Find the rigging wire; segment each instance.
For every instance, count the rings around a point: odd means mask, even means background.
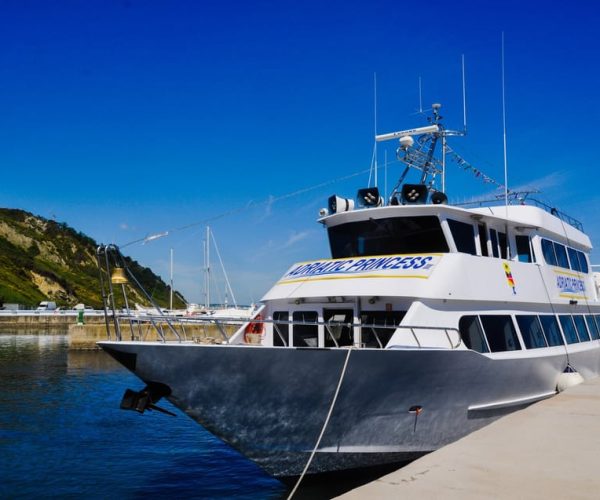
[[[295,191],[275,197],[271,196],[257,202],[250,200],[244,205],[189,224],[173,228],[127,242],[118,247],[123,248],[139,243],[145,244],[147,242],[171,235],[172,233],[182,231],[199,226],[233,215],[261,206],[284,200],[310,192],[324,187],[356,177],[370,172],[371,168],[358,171],[335,179],[331,179],[309,187],[299,189]],[[391,163],[399,163],[399,161],[389,162]]]

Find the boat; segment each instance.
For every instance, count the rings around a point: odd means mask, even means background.
[[[469,165],[446,145],[451,136],[461,135],[444,128],[438,105],[434,106],[429,125],[377,136],[378,141],[399,140],[397,155],[406,167],[392,193],[381,195],[377,186],[359,189],[353,198],[332,195],[317,219],[327,230],[332,255],[315,261],[294,263],[264,296],[250,320],[232,319],[239,326],[232,335],[224,333],[220,343],[206,344],[188,339],[176,323],[159,341],[126,340],[119,330],[123,317],[107,316],[109,339],[97,344],[137,376],[145,386],[127,390],[120,407],[141,412],[158,409],[162,397],[275,477],[284,478],[408,462],[458,439],[509,413],[556,394],[566,386],[600,375],[600,295],[589,260],[592,246],[579,221],[527,194],[509,192],[465,205],[449,204],[447,194],[437,187],[452,154],[466,170]],[[105,311],[110,313],[113,269],[124,264],[117,247],[99,247]],[[417,182],[407,183],[408,176],[417,171]]]

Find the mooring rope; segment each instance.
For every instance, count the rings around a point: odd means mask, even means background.
[[[335,393],[330,406],[329,411],[325,420],[319,436],[308,460],[304,468],[293,489],[287,498],[287,500],[291,500],[303,479],[316,453],[327,427],[334,408],[345,374],[352,349],[352,347],[349,347],[347,353],[346,358],[343,366]]]

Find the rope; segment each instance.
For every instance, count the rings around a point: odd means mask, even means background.
[[[340,390],[345,374],[352,348],[348,348],[346,358],[341,372],[339,381],[330,407],[319,436],[308,460],[299,478],[290,494],[287,498],[287,500],[291,500],[303,479],[310,465],[319,446],[328,424],[331,416]]]
[[[130,241],[126,243],[119,245],[121,249],[137,243],[144,243],[170,235],[171,233],[185,230],[212,222],[216,220],[243,212],[262,205],[267,205],[300,195],[318,189],[362,175],[370,171],[370,169],[365,169],[348,175],[322,182],[318,184],[275,197],[271,196],[261,201],[256,202],[251,200],[244,205],[189,224],[174,228]]]

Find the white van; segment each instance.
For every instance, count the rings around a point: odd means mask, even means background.
[[[37,308],[38,311],[52,311],[57,309],[56,303],[52,301],[42,301]]]

